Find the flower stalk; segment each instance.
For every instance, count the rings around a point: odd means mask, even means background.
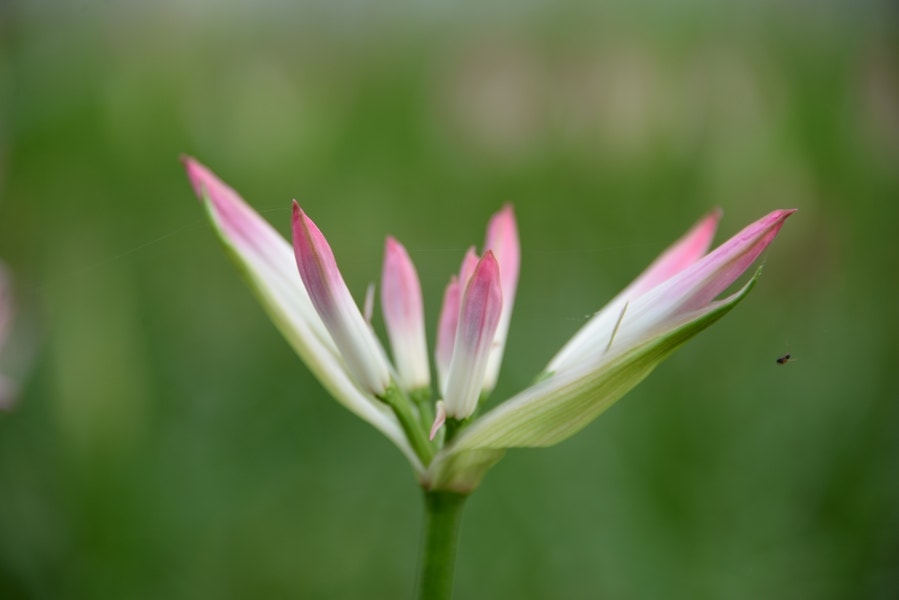
[[[452,492],[434,491],[424,491],[425,509],[423,539],[417,597],[421,600],[450,600],[452,597],[456,559],[458,549],[461,518],[467,495]]]

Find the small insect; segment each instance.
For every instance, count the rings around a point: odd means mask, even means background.
[[[776,363],[780,365],[783,365],[788,363],[791,359],[791,355],[790,353],[786,353],[776,359]]]

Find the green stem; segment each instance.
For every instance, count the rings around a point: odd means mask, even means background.
[[[450,600],[452,596],[454,570],[462,511],[467,495],[442,491],[424,491],[425,507],[425,519],[424,542],[421,559],[421,570],[418,583],[418,598],[422,600]]]
[[[434,421],[435,416],[433,406],[431,402],[431,392],[430,388],[421,388],[417,390],[412,390],[409,394],[410,398],[417,408],[420,416],[420,420],[424,430],[429,432]]]
[[[393,411],[413,448],[425,467],[429,465],[434,455],[435,450],[417,417],[413,413],[409,399],[405,395],[396,385],[390,385],[381,398]]]

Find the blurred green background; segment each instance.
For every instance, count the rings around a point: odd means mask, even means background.
[[[684,230],[714,205],[725,208],[719,241],[775,207],[799,207],[767,254],[765,273],[751,296],[722,322],[699,336],[585,432],[550,450],[509,452],[468,503],[457,575],[457,598],[796,599],[899,597],[899,312],[896,308],[899,207],[899,70],[896,11],[876,2],[556,2],[163,2],[6,0],[0,3],[0,257],[14,270],[17,306],[15,335],[0,357],[0,369],[24,385],[16,410],[0,416],[0,598],[402,598],[410,595],[416,569],[422,504],[410,468],[392,445],[329,398],[268,321],[215,239],[177,161],[186,152],[209,165],[282,231],[287,232],[290,198],[297,198],[327,235],[356,297],[379,275],[383,238],[389,232],[405,242],[421,274],[432,341],[442,289],[469,244],[482,242],[487,218],[507,200],[515,203],[523,246],[523,270],[497,401],[527,385],[566,338]],[[798,360],[782,367],[774,359],[787,351]]]

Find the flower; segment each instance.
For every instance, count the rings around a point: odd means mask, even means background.
[[[694,335],[722,317],[744,298],[758,278],[759,270],[740,290],[720,300],[715,299],[747,270],[774,238],[793,210],[777,210],[754,222],[707,255],[721,212],[716,210],[702,219],[615,298],[593,316],[552,359],[536,383],[479,416],[476,408],[494,387],[506,339],[519,275],[520,247],[512,206],[506,206],[490,220],[483,255],[471,248],[446,289],[438,326],[435,353],[439,395],[436,404],[420,390],[430,385],[419,278],[405,249],[393,237],[386,240],[381,299],[396,367],[392,366],[370,325],[353,300],[341,276],[333,252],[319,229],[295,202],[293,210],[294,257],[287,243],[230,188],[194,159],[184,159],[188,174],[221,238],[284,335],[334,397],[387,435],[409,458],[423,488],[469,493],[508,447],[551,446],[578,432],[650,373],[663,360]],[[446,421],[446,436],[436,435]]]

